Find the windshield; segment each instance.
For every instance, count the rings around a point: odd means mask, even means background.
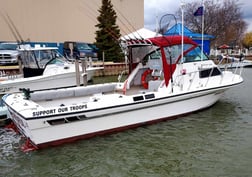
[[[17,50],[17,44],[9,43],[0,43],[0,50]]]
[[[89,44],[83,43],[77,43],[77,48],[80,50],[92,50],[92,48],[87,45]]]
[[[58,63],[56,64],[63,63],[67,60],[56,51],[58,50],[47,49],[49,50],[38,50],[22,51],[21,56],[23,64],[25,67],[34,68],[46,68],[44,67],[48,64],[51,64]]]
[[[187,53],[185,54],[184,58],[184,62],[194,62],[199,61],[208,60],[208,58],[202,50],[198,47],[195,48]]]
[[[198,47],[195,48],[190,50],[193,46],[192,44],[184,44],[183,49],[185,53],[184,52],[183,60],[180,61],[183,62],[194,62],[204,60],[208,60],[208,58],[203,52],[202,59],[201,57],[201,53],[202,53],[200,48]],[[182,53],[182,45],[172,45],[174,46],[166,47],[164,49],[166,57],[167,63],[170,63],[170,59],[173,65],[174,64],[178,62],[178,60]],[[187,51],[188,50],[190,51]]]

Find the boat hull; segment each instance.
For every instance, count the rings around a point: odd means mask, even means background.
[[[149,39],[145,41],[129,41],[129,75],[123,83],[110,83],[91,85],[84,87],[79,87],[33,92],[23,88],[23,93],[19,93],[6,95],[3,99],[8,108],[8,112],[21,133],[25,135],[28,140],[28,144],[33,144],[36,148],[40,148],[63,143],[83,138],[88,138],[93,136],[122,130],[174,118],[210,107],[220,99],[224,91],[243,82],[243,80],[240,75],[227,71],[222,71],[210,60],[203,54],[197,44],[185,37],[179,36],[166,37],[162,36]],[[186,44],[186,48],[182,48],[181,44]],[[186,50],[181,53],[181,48]]]
[[[203,109],[209,107],[218,101],[225,89],[218,89],[216,90],[210,90],[203,92],[197,92],[174,97],[169,97],[162,99],[153,100],[150,102],[142,103],[138,105],[134,105],[120,106],[113,109],[94,110],[93,112],[85,113],[86,119],[74,122],[57,125],[52,125],[47,127],[41,128],[29,127],[29,121],[47,121],[45,119],[29,120],[23,118],[14,112],[10,111],[12,115],[14,123],[18,126],[19,131],[27,137],[31,142],[34,145],[38,148],[43,148],[81,139],[89,138],[98,135],[120,131],[127,129],[157,122],[165,120],[177,118],[179,116]]]
[[[56,88],[71,87],[76,86],[76,74],[73,70],[73,72],[68,72],[60,74],[52,75],[39,76],[27,78],[14,79],[12,80],[4,81],[0,82],[0,95],[7,94],[5,93],[10,93],[19,92],[20,87],[21,88],[28,88],[33,91],[38,90],[42,90]],[[93,77],[96,70],[97,69],[91,69],[87,71],[87,79],[88,81],[92,80]],[[80,83],[83,84],[83,79],[80,79]]]

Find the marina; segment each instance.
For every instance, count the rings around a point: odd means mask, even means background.
[[[252,73],[251,68],[252,62],[243,58],[250,49],[241,37],[247,27],[237,3],[222,3],[230,9],[227,13],[219,2],[211,7],[211,3],[180,3],[181,16],[178,17],[169,12],[161,17],[159,26],[156,18],[156,31],[146,38],[140,32],[149,32],[138,27],[143,26],[143,13],[146,2],[142,0],[132,6],[129,1],[101,1],[101,7],[95,1],[92,7],[87,4],[61,3],[56,12],[54,3],[49,6],[47,1],[38,6],[41,11],[46,7],[47,14],[36,18],[37,11],[34,5],[22,4],[17,10],[10,4],[3,4],[2,16],[19,46],[15,52],[1,54],[4,64],[11,62],[19,65],[19,67],[5,67],[0,72],[0,93],[1,97],[0,112],[0,176],[8,177],[17,176],[132,176],[160,177],[165,176],[193,176],[197,177],[228,176],[251,176],[252,157],[251,153],[252,141],[251,101]],[[227,48],[237,49],[240,55],[237,59],[226,54],[226,59],[210,55],[210,47],[219,46],[220,42],[226,45],[224,49],[229,55]],[[78,20],[80,16],[79,10],[88,7],[84,12],[95,17],[91,25],[85,18]],[[56,42],[57,47],[32,47],[25,45],[26,41],[32,44],[36,42],[51,45]],[[132,29],[122,30],[121,22],[117,27],[116,21],[123,18]],[[63,58],[55,52],[63,40]],[[39,19],[39,24],[34,25],[38,30],[31,28],[33,19]],[[90,50],[84,52],[85,46],[96,45]],[[185,30],[185,24],[191,27],[195,31]],[[235,16],[228,25],[221,23],[226,21]],[[91,58],[98,62],[94,68]],[[131,10],[130,17],[124,7]],[[197,28],[201,22],[201,35]],[[8,38],[5,27],[2,33]],[[39,26],[46,23],[49,28]],[[113,81],[106,77],[113,75]],[[181,17],[182,24],[176,21]],[[85,25],[70,24],[78,22]],[[113,63],[105,65],[106,60]],[[96,9],[95,16],[91,9]],[[211,21],[211,28],[206,28]],[[61,31],[55,33],[54,28]],[[86,36],[85,32],[93,32]],[[220,10],[215,12],[217,5]],[[246,50],[238,49],[245,46]],[[79,44],[86,44],[78,48]],[[66,13],[71,9],[71,14]],[[232,40],[232,45],[227,46]],[[126,17],[120,11],[126,13]],[[94,32],[93,28],[99,28]],[[53,20],[58,19],[56,24]],[[153,6],[152,2],[147,4]],[[117,7],[115,12],[113,6]],[[60,19],[64,19],[62,24]],[[39,29],[43,29],[42,34]]]

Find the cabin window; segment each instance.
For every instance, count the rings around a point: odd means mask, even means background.
[[[155,51],[154,52],[150,54],[150,59],[160,59],[161,57],[161,51],[159,50]]]
[[[144,63],[148,62],[148,66],[152,69],[156,70],[160,70],[158,71],[162,70],[162,62],[161,57],[162,59],[161,55],[161,51],[159,50],[157,50],[155,51],[146,57],[145,58],[143,61],[144,61]]]
[[[221,75],[221,72],[218,68],[214,67],[215,68],[210,68],[202,70],[199,72],[199,76],[200,78],[204,78],[208,77],[213,76]]]
[[[145,97],[145,99],[150,99],[155,98],[155,95],[153,94],[146,94]]]
[[[28,50],[26,51],[22,51],[21,56],[24,67],[35,68],[37,68],[38,67],[36,63],[36,58],[33,52],[33,51]]]
[[[145,57],[146,59],[146,56],[156,50],[157,50],[158,47],[156,46],[148,45],[146,46],[136,47],[132,48],[132,56],[131,56],[133,60],[132,62],[134,63],[138,63],[142,61]]]
[[[144,97],[142,96],[135,96],[134,98],[133,96],[133,101],[139,101],[144,100]]]
[[[36,50],[38,51],[34,51],[34,53],[38,61],[41,68],[44,68],[47,63],[54,58],[56,58],[54,51],[50,50]]]

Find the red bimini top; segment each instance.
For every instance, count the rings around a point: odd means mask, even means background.
[[[147,39],[150,41],[154,44],[161,47],[165,47],[175,45],[181,44],[182,42],[182,36],[177,35],[175,36],[161,36]],[[196,45],[197,47],[197,43],[192,40],[191,38],[184,36],[183,38],[184,44],[189,44]]]

